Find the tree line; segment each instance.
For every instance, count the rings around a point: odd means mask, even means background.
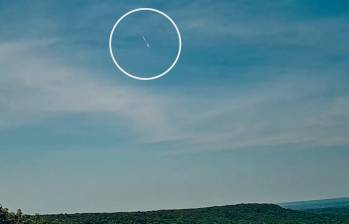
[[[19,209],[15,212],[10,212],[8,208],[4,208],[0,203],[0,224],[48,224],[48,222],[47,222],[41,218],[38,214],[33,216],[28,215],[24,215],[21,210],[22,209]]]

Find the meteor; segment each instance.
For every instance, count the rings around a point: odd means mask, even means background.
[[[145,43],[147,48],[150,48],[150,45],[147,41],[144,35],[143,34],[142,38],[144,42]]]

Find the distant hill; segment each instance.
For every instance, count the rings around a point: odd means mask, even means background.
[[[332,207],[326,208],[308,209],[303,211],[305,211],[310,213],[326,215],[345,216],[349,217],[349,206],[344,206],[346,207]]]
[[[349,206],[349,197],[342,197],[344,198],[340,198],[328,199],[318,200],[302,201],[285,203],[279,204],[281,206],[285,208],[297,210],[301,210],[318,209],[322,208],[339,207],[344,207]]]
[[[49,223],[60,224],[349,224],[349,217],[315,214],[300,211],[296,211],[283,208],[277,205],[269,204],[239,204],[237,205],[212,207],[206,208],[190,209],[176,210],[166,210],[142,212],[98,213],[67,214],[51,215],[40,216]]]

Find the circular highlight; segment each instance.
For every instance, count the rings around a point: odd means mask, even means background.
[[[169,72],[171,71],[178,61],[179,58],[181,53],[182,45],[182,40],[180,32],[175,22],[168,15],[161,11],[153,8],[137,8],[130,11],[129,11],[123,15],[117,20],[112,29],[109,38],[109,51],[112,59],[117,68],[123,73],[128,76],[134,79],[139,80],[152,80],[157,79],[165,75]],[[114,33],[117,28],[117,27],[124,18],[132,14],[141,11],[147,11],[154,12],[163,16],[164,17],[172,24],[176,31],[178,38],[178,49],[177,54],[173,62],[172,63],[166,70],[159,74],[154,75],[150,77],[140,77],[140,75],[134,74],[130,74],[132,73],[128,72],[118,63],[117,58],[114,54],[112,47],[112,40]]]

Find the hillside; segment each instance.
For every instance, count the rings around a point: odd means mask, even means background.
[[[345,216],[349,217],[349,206],[344,206],[346,207],[336,207],[324,208],[310,209],[304,210],[304,211],[317,214],[334,215],[339,216],[337,215]]]
[[[143,212],[103,213],[64,214],[56,215],[48,215],[42,216],[44,220],[48,221],[49,223],[70,224],[315,224],[344,224],[349,223],[349,218],[338,216],[339,217],[315,214],[299,211],[295,211],[283,208],[277,205],[269,204],[240,204],[239,205],[212,207],[195,209],[173,210],[167,210]]]
[[[345,197],[341,198],[325,199],[319,200],[301,201],[295,202],[291,202],[279,204],[281,206],[285,208],[297,210],[319,209],[322,208],[338,207],[342,207],[349,206],[349,197]]]

